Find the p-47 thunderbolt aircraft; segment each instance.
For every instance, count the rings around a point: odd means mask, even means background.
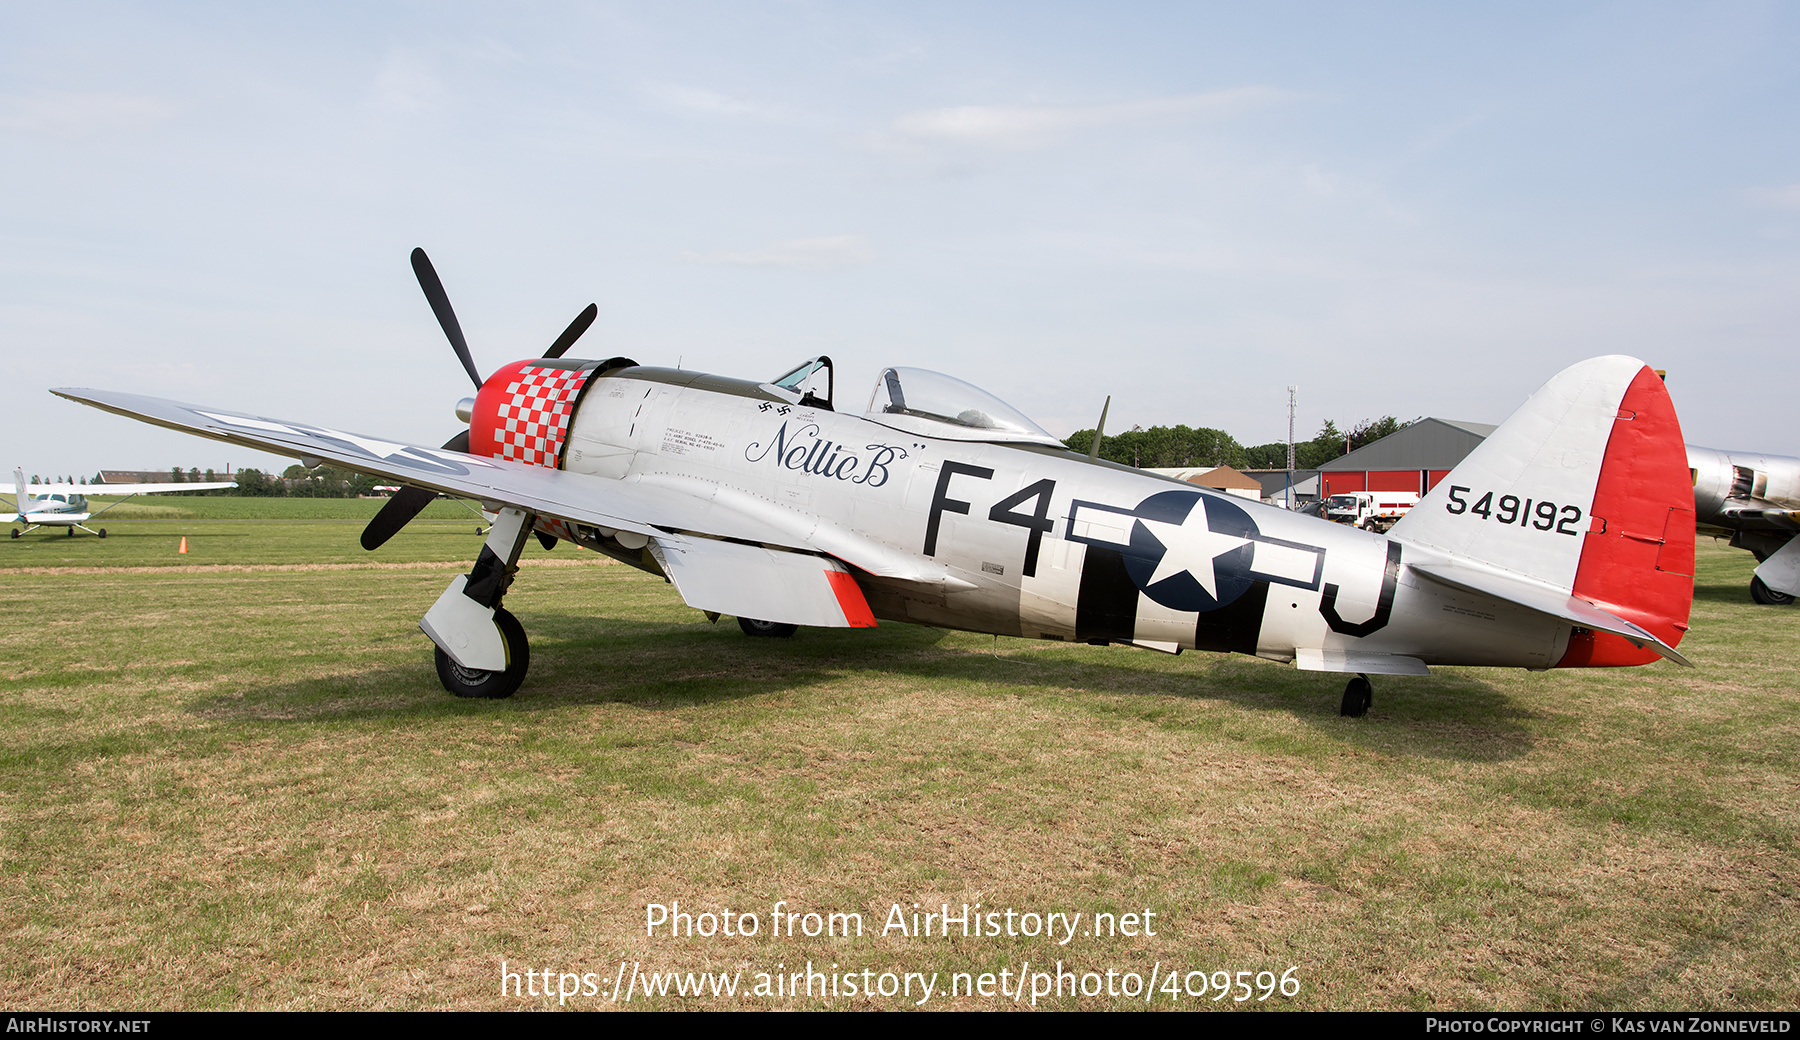
[[[771,383],[560,355],[592,318],[586,311],[545,355],[478,377],[437,275],[416,251],[419,280],[479,391],[457,409],[470,425],[442,448],[115,392],[61,388],[60,396],[198,435],[382,476],[408,485],[364,531],[364,546],[379,546],[438,492],[480,499],[498,516],[472,571],[455,578],[423,618],[445,687],[460,696],[506,697],[518,688],[529,666],[526,632],[502,604],[526,538],[568,540],[666,577],[689,606],[735,617],[750,635],[791,635],[795,626],[872,627],[881,619],[1040,639],[1248,653],[1318,671],[1351,673],[1341,710],[1360,716],[1372,700],[1368,674],[1424,675],[1431,664],[1541,668],[1677,662],[1691,604],[1695,521],[1683,437],[1663,382],[1639,360],[1616,356],[1583,361],[1552,378],[1386,535],[1360,531],[1078,455],[995,396],[948,376],[900,366],[883,370],[860,413],[835,397],[832,362],[816,357]]]
[[[1700,530],[1706,534],[1730,535],[1730,545],[1753,552],[1759,564],[1749,585],[1753,601],[1768,605],[1787,605],[1800,595],[1800,533],[1800,458],[1720,451],[1689,444],[1687,451]]]
[[[105,539],[107,530],[90,528],[85,522],[105,512],[131,496],[139,494],[220,489],[238,486],[233,482],[97,484],[91,485],[59,484],[27,484],[21,469],[17,469],[12,485],[0,484],[1,493],[14,495],[16,513],[0,514],[0,523],[22,521],[29,525],[22,530],[13,527],[10,537],[17,538],[40,527],[61,527],[71,537],[78,528]],[[124,496],[96,513],[90,513],[86,494],[101,496]]]

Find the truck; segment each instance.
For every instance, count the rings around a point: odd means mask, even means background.
[[[1417,492],[1381,491],[1361,491],[1331,495],[1326,499],[1324,515],[1333,521],[1379,533],[1385,533],[1420,500]]]

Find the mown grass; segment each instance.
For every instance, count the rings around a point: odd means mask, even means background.
[[[1250,659],[1026,642],[896,625],[754,641],[685,607],[661,581],[588,555],[531,546],[508,602],[532,635],[533,672],[512,701],[461,702],[441,692],[417,618],[479,544],[470,524],[416,525],[371,557],[348,524],[220,524],[217,533],[190,520],[143,523],[146,547],[187,525],[193,566],[163,570],[125,536],[0,545],[0,793],[0,998],[11,1008],[556,1007],[556,999],[501,997],[499,967],[596,974],[609,992],[621,962],[652,970],[800,969],[971,972],[1067,967],[1077,971],[1296,970],[1300,995],[1267,1003],[1302,1008],[1791,1008],[1798,1002],[1794,672],[1800,614],[1748,602],[1749,555],[1703,544],[1689,654],[1700,667],[1539,673],[1447,668],[1426,679],[1380,681],[1367,719],[1338,718],[1339,680]],[[891,905],[1156,912],[1156,936],[915,938],[878,934]],[[645,936],[646,903],[763,914],[755,938]],[[872,933],[859,938],[771,937],[766,916],[783,899],[791,910],[860,911]],[[652,1006],[907,1006],[904,1000],[669,998]],[[1143,999],[1063,997],[1048,1006],[1143,1007]],[[1003,1007],[1008,999],[940,995],[929,1006]],[[613,1007],[605,998],[575,997],[568,1007]]]

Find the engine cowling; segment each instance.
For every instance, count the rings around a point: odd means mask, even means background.
[[[562,449],[583,389],[598,367],[598,362],[539,358],[514,362],[497,370],[486,379],[477,394],[470,421],[470,454],[503,459],[549,468],[560,468]]]
[[[562,469],[568,435],[585,391],[596,376],[617,368],[635,365],[630,359],[614,358],[603,361],[540,358],[517,361],[502,367],[487,377],[477,393],[470,417],[469,453],[548,468]],[[561,520],[538,517],[533,527],[540,533],[588,544],[595,539],[582,537]]]

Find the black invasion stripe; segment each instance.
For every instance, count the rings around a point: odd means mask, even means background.
[[[1104,640],[1130,640],[1134,638],[1139,590],[1125,570],[1122,553],[1118,550],[1088,544],[1084,557],[1078,596],[1076,625],[1078,639],[1085,641]]]
[[[1210,651],[1255,654],[1258,642],[1270,585],[1263,581],[1255,581],[1247,591],[1225,607],[1198,615],[1195,640],[1196,649]]]

